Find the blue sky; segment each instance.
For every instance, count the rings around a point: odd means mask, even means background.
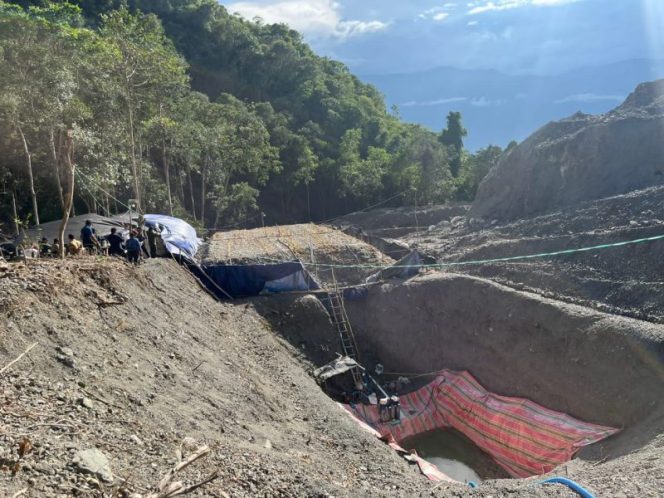
[[[556,74],[578,67],[602,64],[634,58],[664,58],[664,0],[440,0],[247,0],[221,3],[231,12],[237,12],[248,18],[260,17],[266,22],[284,22],[301,32],[318,53],[343,61],[359,74],[381,74],[419,71],[439,66],[451,66],[465,69],[488,68],[514,73]]]

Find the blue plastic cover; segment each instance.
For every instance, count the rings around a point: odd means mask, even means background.
[[[165,215],[147,214],[143,216],[145,224],[149,227],[154,227],[158,224],[161,231],[161,236],[167,250],[172,254],[185,256],[193,260],[199,248],[201,242],[192,226],[183,220]]]
[[[211,279],[227,293],[234,298],[255,296],[267,292],[282,292],[315,290],[320,288],[299,261],[264,265],[203,265],[203,272],[193,267],[192,271],[204,281]],[[209,284],[208,288],[213,289]]]

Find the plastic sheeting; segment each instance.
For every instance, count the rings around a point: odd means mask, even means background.
[[[409,278],[418,274],[423,263],[423,259],[418,251],[414,250],[390,267],[382,270],[370,276],[366,280],[367,283],[372,283],[391,278]]]
[[[336,376],[347,372],[358,366],[357,362],[353,359],[347,356],[344,356],[336,359],[325,365],[314,370],[312,375],[319,381],[324,381]]]
[[[401,416],[399,423],[381,424],[377,407],[361,405],[346,408],[352,413],[371,426],[383,437],[400,443],[409,437],[436,429],[453,428],[462,433],[488,454],[513,477],[526,477],[547,473],[559,465],[570,460],[579,449],[617,433],[618,429],[583,422],[563,413],[548,409],[526,399],[501,396],[486,391],[469,372],[456,372],[443,370],[432,382],[414,392],[400,396]]]
[[[176,255],[182,255],[192,260],[194,259],[201,242],[196,233],[196,230],[188,223],[181,219],[159,214],[147,214],[143,216],[146,227],[160,225],[161,237],[169,253]]]
[[[259,265],[204,265],[200,276],[205,283],[209,278],[227,293],[234,298],[258,296],[263,293],[270,292],[307,291],[321,288],[309,274],[300,262],[288,262],[286,263]],[[208,283],[208,288],[215,292],[214,286]],[[191,268],[195,273],[197,269]]]
[[[128,225],[129,221],[128,216],[123,219],[121,216],[107,217],[90,213],[82,215],[70,217],[65,231],[65,238],[68,234],[72,234],[79,239],[81,230],[85,225],[86,220],[91,220],[99,238],[110,233],[110,228],[115,227],[122,231],[123,223]],[[62,220],[56,220],[51,222],[43,223],[36,227],[27,230],[26,235],[34,242],[38,242],[42,237],[46,237],[50,242],[59,237],[59,227]],[[23,241],[24,237],[20,236],[20,241]]]

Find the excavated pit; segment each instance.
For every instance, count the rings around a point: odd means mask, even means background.
[[[479,483],[484,480],[504,478],[509,477],[504,470],[497,465],[491,458],[461,433],[453,429],[442,430],[438,429],[420,434],[407,439],[401,443],[406,450],[416,451],[418,455],[424,458],[450,477],[460,482],[470,482]]]
[[[405,282],[397,281],[370,288],[366,299],[345,302],[346,308],[360,351],[362,363],[371,370],[380,362],[387,372],[418,374],[447,369],[470,372],[487,390],[501,395],[527,398],[547,408],[563,412],[583,421],[622,429],[619,434],[580,450],[577,460],[583,462],[609,462],[632,453],[636,455],[664,433],[664,326],[615,316],[521,292],[480,278],[435,272]],[[283,296],[256,300],[256,305],[277,330],[314,365],[320,365],[335,358],[339,350],[338,337],[322,304],[313,296]],[[441,434],[426,434],[406,444],[436,458]],[[480,478],[494,479],[505,475],[487,473],[479,457],[466,462]]]

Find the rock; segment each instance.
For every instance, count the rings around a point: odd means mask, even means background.
[[[82,406],[86,408],[90,409],[94,408],[94,403],[89,398],[85,397],[80,397],[82,398],[77,399],[77,403]]]
[[[76,368],[76,363],[74,359],[69,357],[60,356],[56,359],[65,365],[71,368]]]
[[[113,482],[113,476],[108,458],[99,450],[95,448],[78,451],[73,458],[73,464],[80,472],[92,474],[98,477],[105,482]]]
[[[133,443],[137,445],[142,446],[143,444],[142,440],[136,435],[134,434],[132,434],[129,438]]]
[[[637,221],[633,220],[632,219],[629,223],[630,226],[634,227],[639,226],[639,223]]]
[[[62,355],[68,357],[73,357],[74,353],[72,349],[68,347],[58,346],[55,351]]]

